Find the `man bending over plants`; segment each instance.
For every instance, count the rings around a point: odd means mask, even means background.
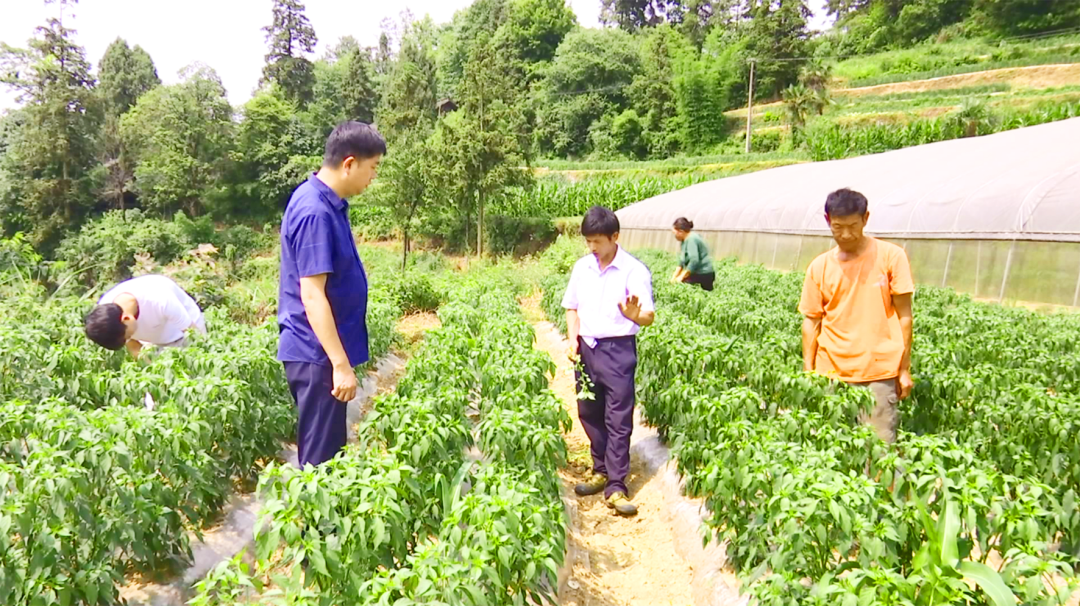
[[[641,327],[651,325],[655,318],[651,278],[648,268],[618,245],[620,224],[617,216],[609,209],[597,206],[586,212],[581,229],[591,252],[575,264],[562,303],[566,310],[570,358],[581,362],[583,371],[577,373],[578,391],[584,393],[582,385],[588,385],[592,396],[578,401],[579,419],[590,440],[593,468],[591,478],[575,487],[578,496],[588,496],[604,492],[607,505],[621,515],[630,516],[637,514],[637,508],[629,500],[625,482],[630,466],[630,441],[635,403],[636,335]]]
[[[890,443],[895,441],[899,420],[898,401],[909,397],[913,384],[910,372],[912,334],[912,295],[914,287],[908,259],[903,248],[863,234],[869,217],[867,198],[859,193],[846,188],[830,193],[825,203],[825,217],[837,246],[816,258],[807,269],[799,310],[805,318],[802,326],[804,369],[831,376],[850,384],[869,388],[877,401],[874,410],[861,415],[860,422],[871,425],[880,438]]]
[[[284,365],[290,389],[298,407],[297,441],[300,466],[320,464],[333,458],[345,445],[347,437],[346,404],[355,397],[358,384],[354,368],[370,359],[366,316],[369,286],[351,231],[347,198],[361,194],[375,177],[379,162],[386,151],[385,141],[372,125],[350,121],[337,126],[327,139],[322,168],[294,191],[284,214],[281,229],[281,258],[278,319],[280,334],[278,358]]]
[[[202,312],[193,298],[171,279],[160,275],[146,275],[121,282],[103,295],[96,306],[85,319],[85,330],[87,337],[101,346],[114,351],[126,347],[132,356],[137,359],[144,345],[151,344],[166,347],[182,347],[186,345],[188,331],[193,330],[206,334],[206,326]]]

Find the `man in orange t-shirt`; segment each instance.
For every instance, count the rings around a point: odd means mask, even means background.
[[[895,245],[863,234],[869,216],[867,199],[860,193],[845,188],[829,194],[825,206],[825,217],[837,246],[816,258],[807,269],[799,310],[805,318],[802,326],[804,369],[830,376],[850,384],[869,387],[877,404],[870,414],[861,416],[860,422],[870,424],[881,438],[889,443],[895,441],[899,419],[897,407],[899,401],[909,396],[913,384],[910,372],[913,279],[905,250]]]

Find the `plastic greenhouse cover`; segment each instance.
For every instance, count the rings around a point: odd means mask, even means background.
[[[1080,117],[981,137],[953,140],[843,160],[798,164],[707,182],[639,202],[617,212],[623,229],[669,229],[676,218],[684,216],[695,222],[695,229],[707,231],[741,231],[829,236],[823,217],[824,202],[829,192],[846,187],[862,192],[869,200],[870,217],[867,232],[883,237],[929,239],[1024,240],[1080,242]]]

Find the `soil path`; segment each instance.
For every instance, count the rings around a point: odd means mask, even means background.
[[[261,503],[253,491],[234,495],[222,512],[222,522],[203,531],[203,541],[192,538],[193,563],[175,578],[159,583],[136,579],[120,589],[120,596],[131,606],[183,606],[194,594],[192,586],[221,562],[229,559],[253,544],[253,530]],[[404,361],[423,338],[427,331],[438,328],[441,324],[434,313],[419,313],[400,318],[395,330],[403,336],[405,351],[388,353],[366,377],[359,377],[362,383],[356,398],[349,406],[348,422],[350,441],[356,440],[356,428],[359,421],[369,410],[375,397],[394,389],[404,370]],[[297,455],[295,444],[284,444],[278,458],[296,465]]]
[[[570,500],[571,527],[568,538],[567,561],[570,566],[570,577],[559,596],[561,606],[693,606],[692,569],[676,552],[671,529],[664,514],[665,503],[658,476],[648,472],[643,462],[633,455],[628,483],[632,501],[640,508],[637,517],[623,518],[615,515],[604,503],[601,495],[585,498],[575,497],[572,486],[585,477],[591,465],[588,439],[577,419],[575,389],[572,366],[566,355],[566,341],[552,324],[541,319],[538,296],[523,301],[526,316],[532,320],[536,333],[536,347],[548,353],[557,364],[558,369],[550,387],[563,402],[574,421],[574,428],[565,436],[570,452],[570,465],[559,473]]]
[[[991,85],[1001,83],[1008,83],[1015,89],[1042,89],[1076,85],[1080,80],[1080,63],[1073,63],[997,69],[925,79],[854,88],[836,89],[831,93],[838,97],[876,96],[905,93],[913,93]],[[784,103],[778,102],[754,104],[755,116],[771,109],[782,107]],[[743,107],[725,112],[725,116],[746,118],[747,109]]]

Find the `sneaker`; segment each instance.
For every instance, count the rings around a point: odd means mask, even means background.
[[[632,516],[636,515],[638,511],[636,506],[631,502],[624,493],[620,491],[613,494],[606,499],[606,504],[620,515],[627,516]]]
[[[607,482],[607,477],[601,474],[594,473],[584,482],[580,483],[575,486],[575,493],[579,496],[590,496],[598,494],[605,489]]]

